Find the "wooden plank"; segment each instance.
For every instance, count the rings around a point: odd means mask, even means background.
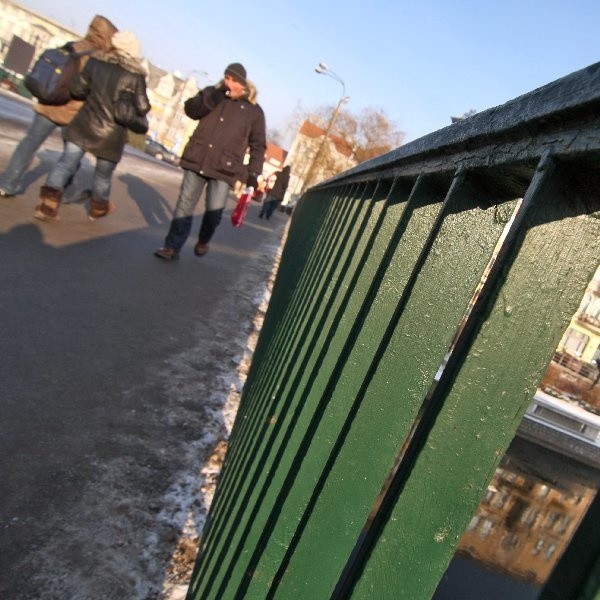
[[[455,368],[445,373],[439,393],[444,406],[422,442],[414,462],[400,467],[398,485],[382,503],[381,513],[390,510],[351,597],[358,598],[384,597],[393,588],[395,598],[430,598],[453,554],[458,541],[499,461],[510,442],[564,330],[597,266],[600,253],[600,221],[589,213],[599,210],[598,194],[583,197],[564,166],[555,172],[550,161],[542,164],[523,207],[523,220],[515,225],[515,237],[507,242],[507,254],[502,257],[492,278],[488,297],[473,315],[473,334],[457,357]],[[578,175],[583,181],[587,177],[584,171]]]

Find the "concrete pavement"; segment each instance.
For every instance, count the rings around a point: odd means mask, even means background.
[[[0,368],[2,417],[0,421],[0,598],[141,599],[161,597],[171,556],[185,527],[188,535],[199,534],[210,497],[203,494],[207,474],[201,472],[219,441],[225,438],[235,411],[227,392],[241,386],[237,367],[244,358],[248,361],[248,338],[256,333],[255,315],[260,311],[288,217],[279,212],[268,223],[258,219],[258,205],[251,205],[246,225],[235,230],[229,222],[232,200],[207,256],[195,258],[191,238],[178,261],[170,264],[153,257],[152,251],[162,244],[182,176],[178,169],[145,157],[126,155],[114,175],[113,193],[118,212],[96,222],[87,220],[83,204],[63,205],[60,223],[45,224],[31,218],[40,185],[62,145],[56,136],[44,146],[32,168],[25,195],[0,201]],[[1,118],[0,168],[4,167],[24,125]],[[91,175],[91,161],[79,172],[77,185],[84,188]]]

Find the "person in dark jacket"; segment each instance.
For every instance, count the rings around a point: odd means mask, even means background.
[[[210,241],[221,220],[230,190],[237,181],[245,181],[247,186],[257,187],[257,178],[262,172],[266,143],[266,130],[264,113],[256,101],[256,89],[246,78],[246,69],[239,63],[233,63],[226,68],[223,80],[214,86],[208,86],[186,101],[184,105],[186,116],[200,121],[184,150],[180,165],[185,170],[173,218],[163,247],[154,252],[157,257],[167,260],[176,260],[191,231],[193,214],[202,193],[206,187],[205,211],[194,251],[198,257],[208,253]],[[249,164],[245,167],[243,158],[249,148]]]
[[[65,184],[76,170],[78,164],[85,152],[89,152],[96,157],[96,162],[88,217],[93,220],[103,217],[114,210],[114,205],[109,201],[112,174],[121,158],[127,138],[127,128],[116,122],[114,114],[115,100],[121,91],[128,92],[138,114],[146,115],[151,108],[146,92],[146,81],[145,70],[140,61],[141,47],[138,39],[132,32],[120,31],[112,36],[112,50],[89,60],[79,75],[71,82],[70,90],[73,97],[85,100],[85,104],[65,129],[63,153],[49,174],[45,185],[41,187],[40,202],[33,213],[36,218],[46,221],[56,220]]]
[[[35,115],[26,135],[18,144],[6,168],[0,176],[0,197],[11,197],[23,192],[23,177],[30,165],[37,151],[43,143],[57,127],[65,126],[71,121],[84,104],[81,100],[71,99],[64,105],[50,105],[39,103],[34,104]],[[85,38],[69,43],[70,48],[76,53],[81,54],[79,67],[83,68],[90,56],[94,56],[110,50],[112,46],[111,38],[117,29],[110,20],[100,15],[96,15],[89,24]]]
[[[259,215],[261,219],[264,215],[267,220],[269,220],[276,207],[281,203],[285,195],[289,183],[290,175],[290,166],[286,165],[276,176],[276,180],[272,188],[268,192]]]

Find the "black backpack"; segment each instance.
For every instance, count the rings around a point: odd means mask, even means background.
[[[77,53],[73,49],[71,42],[60,48],[46,49],[39,57],[30,72],[25,78],[25,86],[42,104],[61,105],[67,103],[71,98],[69,90],[69,84],[72,78],[80,72],[80,57],[92,53],[88,52]]]

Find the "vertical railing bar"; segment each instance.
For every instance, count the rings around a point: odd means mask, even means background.
[[[542,157],[516,216],[485,282],[481,290],[480,301],[476,304],[457,337],[454,348],[438,383],[433,385],[433,392],[427,394],[397,456],[394,467],[388,476],[374,507],[366,522],[331,595],[330,600],[346,600],[351,597],[352,592],[362,573],[371,552],[391,515],[394,505],[406,482],[440,410],[449,384],[461,362],[486,305],[486,300],[495,285],[499,271],[503,268],[525,216],[539,187],[553,169],[554,163],[549,151]],[[448,194],[448,199],[452,194],[452,188],[459,183],[458,174]]]
[[[362,195],[368,190],[369,186],[365,186],[361,184],[357,184],[356,186],[350,186],[352,187],[356,187],[357,189],[364,188],[361,192]],[[255,441],[256,444],[260,443],[263,435],[257,435]],[[359,204],[356,207],[356,213],[354,218],[357,218],[359,213]],[[229,495],[235,493],[235,489],[229,489],[227,493]],[[248,452],[244,454],[249,457],[253,456],[255,452]],[[238,515],[242,515],[240,511],[245,508],[243,501]],[[347,235],[350,235],[352,228],[350,227],[347,232]],[[273,431],[275,432],[278,430],[278,426],[276,425]],[[316,310],[317,306],[315,305],[312,310]],[[265,425],[263,428],[264,430],[269,425]],[[222,484],[222,489],[228,486],[223,485]],[[332,294],[332,298],[334,298],[336,294]],[[201,549],[205,551],[206,547]],[[343,226],[342,222],[339,226]],[[332,266],[330,269],[336,268]],[[297,348],[294,352],[298,352]],[[225,576],[224,582],[227,578]],[[331,236],[335,238],[335,235]],[[329,278],[323,278],[326,280]],[[321,281],[321,278],[318,279]]]
[[[330,225],[324,222],[320,236],[314,244],[322,249],[317,253],[312,253],[309,263],[303,273],[302,279],[299,283],[304,289],[303,293],[295,296],[285,314],[284,319],[279,322],[277,332],[270,339],[269,347],[278,348],[280,338],[289,338],[289,324],[297,321],[299,314],[302,310],[308,310],[306,299],[314,295],[314,290],[323,285],[322,277],[316,277],[312,270],[315,265],[324,264],[322,259],[324,252],[324,248],[334,246],[336,239],[335,232],[343,227],[344,219],[334,213],[338,212],[334,210]],[[360,186],[356,185],[344,186],[332,201],[334,205],[342,205],[352,198]],[[277,371],[269,360],[263,360],[261,364],[261,376],[265,369],[272,371]],[[259,377],[259,373],[250,373],[248,385],[252,385],[253,381]],[[280,354],[277,358],[277,362],[281,363],[284,359]],[[294,336],[299,333],[296,327]],[[333,236],[331,229],[335,230]],[[245,399],[242,404],[246,404]],[[241,407],[243,415],[243,406]],[[295,344],[294,340],[291,345]]]
[[[267,405],[273,389],[275,379],[284,379],[274,365],[269,365],[268,354],[263,361],[264,369],[261,374],[264,380],[260,382],[259,387],[245,388],[241,410],[238,412],[242,418],[245,413],[244,407],[252,405],[253,415],[253,419],[244,421],[236,433],[236,443],[231,443],[232,453],[239,445],[239,440],[243,440],[247,430],[252,429],[257,421],[263,418],[263,407]],[[311,304],[306,302],[307,298],[314,296],[314,290],[327,278],[321,277],[316,277],[313,276],[308,279],[307,289],[290,304],[290,310],[280,325],[279,331],[272,341],[272,347],[279,347],[279,337],[289,337],[290,328],[287,323],[298,321],[298,311],[310,310]],[[294,352],[302,333],[300,328],[291,328],[294,332],[292,341],[285,353],[277,355],[276,365],[285,363],[287,355]],[[336,202],[342,203],[346,201],[348,197],[352,197],[352,188],[358,186],[352,186],[344,194],[340,194]],[[252,404],[252,399],[260,395],[265,399],[258,407]],[[226,474],[229,468],[229,463],[224,471],[223,482],[229,477]],[[335,227],[343,227],[343,218],[341,223],[336,224]],[[336,236],[330,234],[332,245]]]
[[[241,406],[236,419],[236,425],[241,423],[241,427],[235,427],[229,440],[228,449],[223,466],[222,466],[218,484],[204,528],[199,550],[198,557],[200,558],[205,554],[212,544],[210,540],[214,533],[211,526],[215,516],[220,512],[222,503],[226,502],[231,493],[229,486],[225,485],[228,479],[227,474],[233,467],[228,458],[233,455],[233,450],[238,444],[234,443],[239,440],[247,427],[247,424],[241,422],[240,418],[243,416],[243,406]],[[351,185],[343,185],[332,191],[327,195],[334,196],[333,203],[343,202],[345,196],[352,187]],[[201,560],[197,560],[193,572],[191,580],[193,583],[203,569],[204,571],[207,565]],[[330,211],[329,219],[336,222],[340,219],[335,213],[337,211]],[[288,313],[296,310],[296,301],[289,308]],[[311,257],[310,261],[305,270],[310,270],[310,266],[315,259]],[[314,282],[317,278],[309,278],[306,280]],[[321,233],[317,239],[321,240]],[[248,401],[243,404],[247,405]],[[242,454],[243,457],[248,455]]]
[[[334,384],[330,381],[323,395],[320,405],[315,412],[307,431],[302,440],[293,464],[286,477],[275,504],[279,506],[293,483],[306,454],[303,450],[310,442],[311,433],[316,427],[315,420],[319,420],[324,413],[325,405],[331,395],[327,390]],[[243,598],[250,583],[250,578],[253,570],[257,565],[266,544],[266,540],[274,528],[278,515],[274,507],[262,532],[254,553],[249,564],[248,574],[240,584],[235,598]],[[355,330],[360,327],[362,320],[358,317],[348,337],[347,347],[355,337]],[[376,233],[374,233],[363,253],[361,263],[368,259],[369,249],[375,241]],[[330,339],[321,348],[320,355],[315,364],[320,364],[329,347]],[[279,571],[276,575],[277,580],[272,583],[268,597],[275,593],[280,576]],[[345,295],[345,302],[341,303],[340,312],[352,293],[353,286],[351,283]],[[387,203],[389,203],[393,193],[395,185],[399,183],[401,179],[397,179],[388,193]],[[371,294],[365,302],[365,306],[361,307],[361,313],[367,310],[366,305],[372,302],[373,298]],[[313,383],[316,373],[313,373],[311,380],[306,387],[305,396]],[[362,270],[360,266],[356,271],[352,281],[354,283]],[[385,219],[387,211],[383,210],[379,218],[380,223]],[[334,369],[333,378],[339,375],[339,369]],[[382,265],[379,271],[381,276],[385,269]],[[375,226],[375,232],[379,229]],[[391,242],[390,247],[395,246]]]
[[[246,413],[246,407],[252,404],[252,400],[257,394],[261,394],[263,389],[272,387],[271,382],[278,372],[274,365],[269,362],[269,356],[268,352],[261,362],[260,371],[255,374],[251,372],[249,376],[249,380],[244,387],[244,393],[238,413],[241,426],[236,428],[235,433],[230,440],[229,446],[232,450],[238,446],[239,440],[244,438],[245,432],[252,423],[242,419]],[[297,321],[299,311],[306,307],[306,298],[311,296],[315,287],[322,282],[322,278],[313,276],[312,269],[315,263],[319,261],[322,254],[312,255],[303,274],[299,285],[305,289],[297,295],[290,304],[283,319],[279,322],[278,329],[271,339],[270,348],[278,348],[280,338],[289,336],[290,324]],[[343,187],[332,201],[335,203],[342,203],[351,195],[352,185],[347,191]],[[301,332],[296,328],[292,328],[294,336],[290,346],[296,345],[296,340]],[[292,350],[288,349],[285,355],[278,354],[275,365],[284,362],[285,356]],[[339,218],[332,218],[332,227],[338,227]],[[256,406],[252,406],[253,416],[257,416]],[[223,472],[226,472],[228,466],[227,457]],[[323,241],[320,235],[316,245]],[[259,381],[259,389],[253,382]],[[329,233],[326,237],[334,237]]]
[[[265,541],[272,530],[277,512],[274,507],[270,514],[268,519],[258,541],[254,552],[250,560],[246,575],[240,584],[236,593],[235,598],[242,598],[246,591],[250,582],[250,577],[255,565],[259,560],[265,545]],[[287,483],[297,472],[296,468],[292,467],[286,476],[282,490],[278,493],[275,505],[278,505],[283,492],[289,489]],[[291,423],[288,427],[288,431],[292,430],[302,408],[304,402],[300,402],[297,407]],[[282,446],[272,465],[278,465],[283,455],[284,447]],[[388,192],[386,202],[389,202],[389,198],[395,186],[392,186]],[[323,355],[328,347],[327,341],[319,354]],[[297,451],[296,457],[305,455],[302,451]],[[361,269],[358,268],[353,279],[359,275]],[[374,193],[371,207],[369,213],[373,208],[375,195]],[[365,214],[364,220],[368,219],[369,215]],[[368,253],[365,249],[364,255],[365,259]],[[382,211],[382,215],[379,219],[383,218],[385,211]],[[256,502],[256,507],[260,506],[260,502]],[[272,477],[275,470],[271,468]],[[315,364],[320,364],[319,358]],[[307,386],[307,388],[312,384],[312,380]],[[264,487],[268,488],[267,481]],[[348,256],[348,262],[352,258]],[[348,289],[352,289],[351,285]],[[332,294],[332,298],[336,296]],[[349,292],[345,295],[348,296]]]

